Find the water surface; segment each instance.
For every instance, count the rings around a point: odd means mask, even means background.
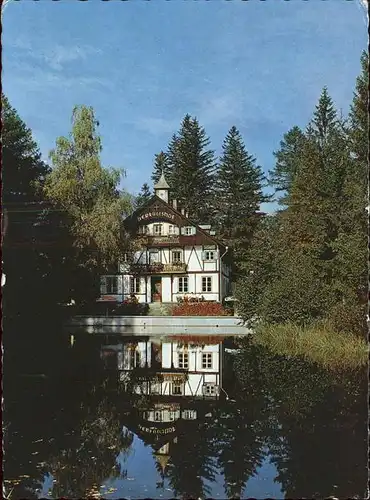
[[[38,344],[29,340],[9,342],[4,382],[4,461],[6,490],[14,498],[207,498],[288,498],[365,497],[367,481],[367,419],[366,372],[335,377],[302,361],[272,356],[265,350],[238,339],[207,336],[167,337],[158,338],[78,335],[72,346],[69,337],[59,337],[46,329]]]

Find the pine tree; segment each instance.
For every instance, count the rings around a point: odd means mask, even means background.
[[[269,183],[275,188],[275,192],[289,192],[291,186],[299,167],[299,160],[301,155],[301,151],[305,140],[305,135],[299,127],[295,126],[285,134],[283,139],[280,143],[280,150],[274,152],[276,163],[274,169],[270,173]],[[283,194],[278,201],[283,206],[285,198]]]
[[[365,319],[367,300],[367,274],[368,208],[369,204],[368,189],[368,153],[369,149],[368,130],[368,55],[364,52],[361,59],[362,67],[362,74],[358,77],[349,119],[348,137],[349,159],[343,186],[343,192],[340,202],[340,214],[337,238],[333,245],[336,252],[336,287],[342,300],[332,311],[331,316],[339,328],[366,333],[366,324]]]
[[[189,211],[191,218],[196,222],[205,222],[209,221],[211,217],[210,210],[215,164],[214,152],[208,149],[210,141],[206,134],[205,130],[199,124],[198,120],[186,114],[181,124],[180,131],[173,136],[168,148],[168,158],[170,173],[168,181],[172,190],[172,196],[180,201],[182,207]]]
[[[262,192],[263,175],[260,167],[256,164],[256,160],[246,150],[241,135],[234,125],[228,133],[223,144],[223,153],[219,163],[215,193],[215,210],[221,238],[234,249],[235,262],[241,262],[245,251],[249,244],[260,216],[259,212],[261,203],[268,199]]]
[[[139,194],[136,198],[135,202],[136,208],[140,208],[142,206],[150,199],[152,195],[148,184],[144,183]]]
[[[324,89],[315,110],[312,120],[307,128],[304,139],[294,159],[296,172],[288,188],[284,203],[287,208],[278,214],[278,231],[274,235],[275,257],[268,252],[267,260],[260,263],[258,272],[244,279],[238,292],[241,302],[241,310],[247,314],[246,319],[251,319],[253,315],[271,322],[293,321],[297,323],[306,324],[316,318],[328,317],[333,309],[343,298],[343,279],[337,280],[341,274],[338,270],[338,246],[344,201],[346,197],[346,179],[351,168],[348,140],[344,125],[337,117],[335,109],[328,92]],[[263,269],[270,269],[270,276],[265,281]],[[252,298],[251,304],[244,304],[244,297]],[[262,291],[256,284],[261,281],[265,283]],[[260,291],[253,296],[252,287]]]
[[[161,151],[161,152],[155,155],[153,170],[151,178],[154,185],[158,182],[160,177],[162,173],[163,172],[166,178],[170,179],[170,169],[167,155],[165,152]]]
[[[24,312],[29,308],[35,311],[37,306],[42,307],[58,300],[63,293],[64,282],[56,277],[61,266],[62,254],[66,259],[69,254],[67,239],[62,240],[58,225],[61,216],[59,212],[47,212],[45,200],[37,186],[42,183],[49,170],[48,165],[42,161],[39,149],[32,136],[32,132],[26,125],[4,95],[1,95],[2,105],[2,202],[8,218],[7,229],[2,248],[3,271],[6,276],[6,284],[4,290],[4,315],[9,318],[17,310],[17,315]],[[19,296],[27,289],[27,301],[19,301]],[[49,280],[54,277],[54,283]]]
[[[357,79],[355,92],[350,112],[350,127],[351,149],[355,158],[363,168],[367,169],[369,153],[369,97],[368,93],[369,81],[369,58],[368,53],[364,51],[361,57],[362,74]]]
[[[40,201],[40,197],[35,188],[35,181],[42,180],[50,168],[41,160],[41,154],[35,141],[33,140],[31,131],[20,118],[17,112],[10,104],[6,96],[2,95],[1,99],[2,103],[1,115],[3,124],[2,131],[2,200],[5,205],[12,202],[17,203]]]

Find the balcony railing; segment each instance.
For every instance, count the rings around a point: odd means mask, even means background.
[[[164,264],[164,267],[163,272],[168,273],[185,273],[187,270],[187,265],[184,263],[178,262],[176,263]]]
[[[130,272],[133,274],[154,274],[185,273],[187,269],[187,265],[184,263],[172,263],[168,264],[158,263],[153,263],[151,264],[132,264],[130,267]]]
[[[178,235],[159,235],[143,234],[139,234],[138,237],[142,243],[142,244],[146,245],[167,244],[179,244],[180,242],[180,236]]]

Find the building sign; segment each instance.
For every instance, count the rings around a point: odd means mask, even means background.
[[[162,435],[169,434],[176,431],[175,427],[166,428],[160,429],[162,428],[150,427],[146,427],[139,424],[139,429],[144,432],[152,434]]]
[[[150,212],[147,212],[139,216],[137,220],[139,221],[156,218],[167,218],[173,220],[175,219],[175,215],[168,212],[162,211],[154,211]]]

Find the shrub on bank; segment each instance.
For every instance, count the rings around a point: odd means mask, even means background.
[[[228,311],[225,310],[221,303],[211,302],[203,301],[205,302],[193,302],[195,303],[188,302],[184,302],[174,307],[172,311],[172,316],[226,316],[230,315]]]
[[[287,356],[300,356],[309,361],[315,362],[327,369],[338,371],[356,369],[367,364],[369,350],[366,341],[362,338],[350,333],[338,333],[329,322],[322,321],[312,325],[304,327],[292,323],[276,324],[259,324],[253,336],[253,342],[264,346],[271,350],[275,354]]]

